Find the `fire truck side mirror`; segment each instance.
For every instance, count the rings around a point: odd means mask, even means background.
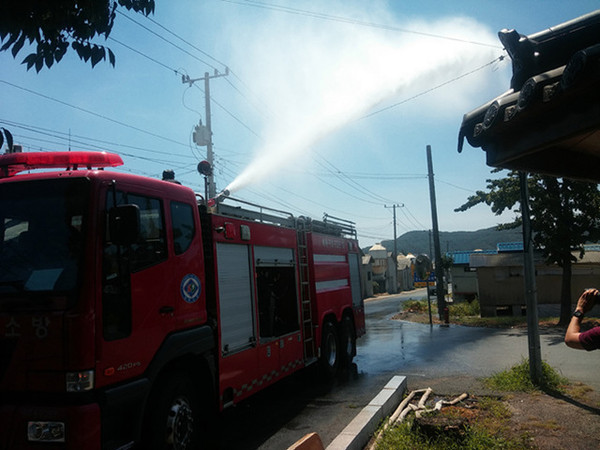
[[[140,229],[140,216],[139,207],[134,204],[127,204],[125,205],[121,205],[111,208],[109,212],[109,230],[111,242],[118,245],[130,245],[138,241]]]

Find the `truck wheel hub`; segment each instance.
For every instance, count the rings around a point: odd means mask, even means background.
[[[167,442],[173,450],[186,450],[191,443],[193,428],[193,419],[192,410],[189,404],[186,400],[180,398],[175,401],[171,407],[167,419]]]

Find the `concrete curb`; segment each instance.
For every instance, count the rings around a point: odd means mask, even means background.
[[[366,406],[362,410],[338,436],[333,441],[325,450],[362,450],[385,417],[389,416],[401,401],[407,385],[407,381],[405,376],[394,376],[371,402]]]

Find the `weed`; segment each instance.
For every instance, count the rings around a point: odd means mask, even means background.
[[[565,388],[567,389],[567,395],[575,399],[581,399],[585,398],[588,393],[594,389],[580,382],[575,382]]]
[[[428,313],[428,305],[427,300],[418,300],[408,299],[403,304],[403,311],[418,313]],[[435,307],[435,312],[437,315],[437,308],[432,301],[432,314]]]
[[[495,374],[488,378],[484,379],[484,383],[490,388],[508,391],[532,392],[538,390],[563,393],[568,380],[560,375],[549,365],[542,360],[542,377],[538,385],[534,385],[531,379],[529,371],[529,363],[528,359],[523,359],[521,363],[516,365],[509,369]]]
[[[459,318],[471,316],[475,316],[479,317],[480,313],[480,308],[478,300],[474,300],[470,302],[462,302],[458,303],[450,304],[448,308],[450,317],[459,317]]]

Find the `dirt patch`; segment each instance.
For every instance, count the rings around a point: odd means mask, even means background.
[[[600,449],[600,395],[594,391],[588,391],[583,398],[577,399],[568,395],[562,396],[552,396],[544,393],[532,394],[519,393],[507,394],[504,398],[511,414],[509,432],[516,436],[526,435],[534,448],[545,449]]]
[[[565,395],[550,395],[542,392],[526,393],[517,392],[511,393],[493,393],[483,388],[483,392],[479,394],[470,393],[468,398],[453,406],[444,406],[441,411],[433,415],[441,419],[445,417],[464,422],[466,426],[477,425],[514,443],[518,443],[519,448],[547,450],[560,449],[600,449],[600,395],[587,386],[577,384],[568,388]],[[452,390],[467,382],[478,392],[482,386],[479,381],[471,380],[467,376],[452,381],[448,378],[428,379],[428,385],[439,387],[446,394],[441,394],[434,388],[430,399],[425,406],[430,410],[436,401],[443,400],[451,401],[457,395],[446,393],[448,388]],[[503,406],[499,408],[490,407],[490,399]]]

